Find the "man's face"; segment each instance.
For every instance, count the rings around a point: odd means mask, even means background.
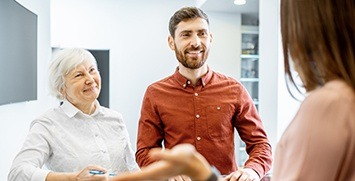
[[[178,24],[175,33],[175,38],[169,36],[169,40],[168,38],[170,48],[175,51],[176,57],[181,64],[185,67],[191,69],[197,69],[201,67],[206,61],[208,57],[209,51],[212,41],[212,36],[209,30],[207,21],[201,18],[192,19],[187,21],[183,21]]]

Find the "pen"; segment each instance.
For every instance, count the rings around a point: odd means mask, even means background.
[[[95,174],[93,175],[98,174],[105,174],[105,172],[97,170],[90,170],[89,173],[91,174]],[[116,176],[116,174],[114,173],[109,173],[109,176]]]

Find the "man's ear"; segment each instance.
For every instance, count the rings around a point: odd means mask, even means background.
[[[171,35],[168,37],[168,43],[171,50],[175,50],[175,46],[174,39]]]
[[[214,34],[210,33],[210,42],[212,46],[213,39],[213,35]]]

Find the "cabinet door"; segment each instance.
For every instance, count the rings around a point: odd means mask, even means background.
[[[245,32],[243,33],[242,34],[242,54],[245,55],[257,55],[259,54],[258,47],[258,41],[259,37],[257,33],[253,32]]]
[[[257,78],[259,77],[258,72],[259,74],[259,63],[258,58],[254,57],[256,58],[241,58],[241,78]]]
[[[244,86],[248,92],[258,110],[259,98],[259,55],[258,41],[259,43],[258,26],[242,26],[242,31],[241,38],[242,42],[241,45],[240,68],[240,81]],[[237,148],[236,150],[237,158],[237,163],[239,167],[243,167],[245,163],[249,156],[246,152],[246,146],[244,142],[239,137],[238,133],[236,133],[236,138],[237,138],[235,143]]]

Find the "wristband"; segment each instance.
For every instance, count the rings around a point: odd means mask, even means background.
[[[220,171],[219,173],[218,169],[213,166],[211,168],[212,173],[211,176],[205,181],[218,181],[218,177],[220,176]]]

